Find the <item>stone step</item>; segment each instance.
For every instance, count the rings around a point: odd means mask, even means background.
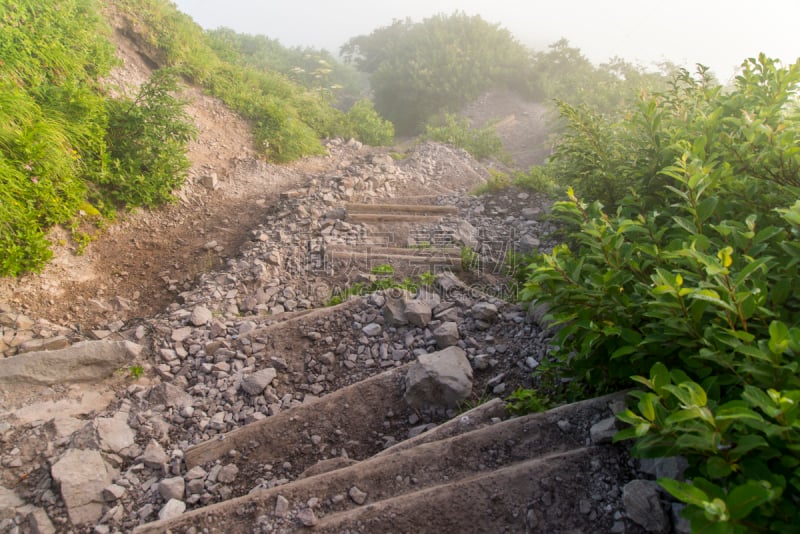
[[[593,458],[614,458],[613,465],[623,469],[622,450],[609,445],[584,449],[593,444],[590,430],[599,420],[607,420],[623,401],[623,393],[564,406],[545,412],[474,427],[463,421],[465,432],[459,433],[455,423],[424,444],[421,439],[407,448],[398,447],[360,462],[317,474],[190,512],[172,520],[155,522],[141,527],[135,532],[182,532],[192,527],[210,532],[237,531],[260,522],[291,531],[298,514],[311,502],[316,503],[315,514],[323,520],[318,527],[334,531],[353,521],[382,521],[386,519],[367,511],[385,506],[388,514],[416,503],[435,502],[447,495],[462,502],[457,515],[469,509],[486,511],[498,506],[497,500],[517,502],[512,508],[525,519],[528,511],[521,503],[537,498],[553,501],[555,492],[568,487],[571,500],[553,508],[560,510],[578,509],[579,501],[591,499],[593,495],[607,496],[600,488],[604,481],[592,479]],[[230,432],[217,446],[206,445],[207,450],[215,449],[214,455],[187,454],[187,465],[195,464],[199,458],[206,460],[235,448],[254,466],[265,459],[261,451],[270,450],[274,432],[265,432],[268,426],[258,423],[260,430],[251,444],[241,438],[243,431]],[[287,411],[286,435],[307,433],[308,421],[301,418],[292,420]],[[308,408],[319,408],[314,416],[322,425],[327,414],[318,402]],[[382,400],[366,397],[361,404],[368,407],[377,403],[379,414]],[[491,488],[487,494],[476,489],[459,495],[459,484],[467,488]],[[517,503],[518,486],[532,485],[533,494],[522,492]],[[374,428],[375,420],[365,413],[364,425]],[[412,515],[404,521],[416,521],[417,530],[424,524]],[[328,409],[340,407],[331,394]],[[275,506],[285,498],[287,513]],[[372,532],[387,531],[377,527],[361,531]],[[605,509],[596,507],[595,518]],[[393,394],[390,387],[383,394],[388,397]],[[358,509],[367,501],[370,507]],[[251,469],[242,465],[240,472]],[[535,513],[549,513],[543,508]],[[333,514],[346,514],[337,519]]]

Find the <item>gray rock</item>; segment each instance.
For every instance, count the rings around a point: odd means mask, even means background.
[[[642,527],[648,532],[667,534],[670,530],[670,521],[661,503],[658,492],[659,485],[653,481],[637,479],[626,484],[623,490],[623,501],[626,513],[630,519]]]
[[[118,475],[118,471],[107,464],[98,451],[71,449],[60,458],[51,468],[51,474],[54,480],[60,484],[61,492],[71,522],[75,525],[87,523],[94,523],[102,517],[103,503],[103,490],[112,483],[113,478]]]
[[[190,325],[186,327],[179,328],[177,329],[173,329],[171,335],[171,339],[177,343],[181,343],[183,341],[187,339],[191,336],[193,329]]]
[[[149,394],[148,399],[151,404],[163,405],[167,407],[178,408],[183,408],[191,406],[193,402],[192,396],[180,388],[168,383],[162,383],[152,388]]]
[[[494,304],[487,302],[480,302],[473,305],[471,311],[473,317],[478,320],[481,321],[491,322],[495,320],[498,314],[498,308]]]
[[[314,512],[311,508],[304,508],[298,512],[297,515],[298,520],[306,527],[311,527],[317,524],[318,520]]]
[[[135,444],[135,433],[127,423],[128,415],[127,411],[122,411],[109,418],[98,418],[95,423],[98,436],[100,440],[100,445],[103,450],[118,453]]]
[[[405,400],[412,408],[421,409],[432,405],[454,408],[459,402],[468,398],[472,390],[472,369],[464,351],[458,347],[450,347],[438,352],[420,355],[415,363],[408,370],[405,380],[406,385]]]
[[[15,509],[26,504],[13,490],[0,486],[0,520],[5,519],[12,519],[16,513]]]
[[[104,500],[107,502],[114,502],[122,498],[126,494],[127,490],[126,488],[117,484],[111,484],[103,489],[102,495]]]
[[[688,467],[688,461],[683,457],[677,456],[662,458],[644,458],[640,460],[640,468],[642,472],[649,474],[657,478],[669,478],[679,480],[684,480],[684,472]]]
[[[197,305],[193,310],[190,319],[191,324],[195,326],[203,326],[207,324],[212,321],[213,317],[212,313],[209,309],[201,305]]]
[[[682,511],[684,510],[686,505],[682,503],[672,503],[671,507],[671,511],[673,530],[675,534],[691,534],[691,526],[689,521],[681,515]]]
[[[452,230],[452,236],[455,241],[473,249],[477,249],[479,245],[478,236],[478,230],[468,222],[466,220],[462,220]]]
[[[550,322],[545,319],[550,310],[550,306],[546,303],[542,302],[541,303],[534,300],[530,304],[528,308],[528,316],[536,323],[545,328],[549,328]]]
[[[212,172],[212,173],[205,175],[201,176],[199,181],[205,188],[213,190],[219,187],[218,181],[218,177],[216,173]]]
[[[165,520],[174,518],[179,516],[183,514],[186,508],[186,504],[182,501],[177,499],[170,499],[162,508],[159,512],[158,516],[160,520]]]
[[[169,458],[160,444],[152,438],[146,447],[141,459],[146,465],[154,469],[158,469],[169,461]]]
[[[538,249],[542,242],[536,237],[530,234],[526,234],[518,242],[521,252],[525,253],[529,253],[533,251]]]
[[[234,464],[228,464],[221,468],[217,476],[217,481],[221,483],[228,484],[234,482],[239,471],[238,467]]]
[[[141,346],[125,341],[83,341],[64,349],[30,353],[0,360],[0,383],[31,384],[49,385],[68,382],[93,382],[106,378],[138,356],[142,350]]]
[[[185,478],[188,480],[205,479],[208,473],[200,466],[195,466],[186,473]]]
[[[367,336],[374,337],[381,335],[383,331],[382,325],[375,323],[370,323],[362,328],[362,330]]]
[[[353,502],[359,505],[363,505],[366,501],[368,494],[357,487],[353,486],[349,491],[349,495]]]
[[[173,499],[182,500],[184,495],[185,487],[185,480],[180,476],[164,479],[160,482],[158,487],[160,495],[167,501]]]
[[[415,326],[424,327],[430,322],[432,315],[432,310],[429,304],[421,300],[416,299],[414,300],[405,301],[404,312],[405,318],[407,322]]]
[[[241,382],[241,389],[251,395],[257,395],[263,392],[264,390],[272,381],[277,375],[277,371],[271,367],[267,367],[243,378]]]
[[[401,326],[407,324],[407,321],[405,315],[405,292],[399,296],[395,295],[387,295],[385,304],[383,308],[383,315],[385,323],[390,326]]]
[[[593,444],[597,445],[605,443],[611,443],[613,436],[617,433],[616,422],[616,418],[612,416],[595,423],[590,429],[590,436]]]
[[[324,219],[337,220],[341,220],[346,219],[347,213],[344,207],[340,207],[338,208],[334,208],[327,211],[324,215]]]
[[[289,501],[284,497],[280,495],[276,498],[276,503],[274,511],[274,515],[279,518],[284,518],[288,515],[289,509]]]
[[[55,534],[56,530],[45,510],[36,506],[27,516],[27,523],[30,530],[31,534]]]
[[[460,337],[457,323],[451,321],[447,321],[438,326],[433,332],[438,348],[443,349],[457,344]]]

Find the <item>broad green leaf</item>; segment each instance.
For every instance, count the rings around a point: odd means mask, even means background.
[[[690,484],[667,478],[662,478],[657,480],[658,484],[674,497],[683,502],[701,507],[710,500],[708,495],[701,490]]]
[[[709,476],[713,479],[723,478],[729,475],[732,471],[730,466],[723,458],[716,456],[711,456],[706,463],[706,468]]]
[[[736,312],[736,308],[731,304],[722,300],[719,296],[719,294],[712,290],[704,289],[692,293],[689,298],[706,301],[714,304],[721,308],[734,313]],[[716,274],[723,271],[721,269]]]
[[[664,386],[670,384],[670,376],[667,368],[662,362],[657,362],[651,367],[650,374],[652,387],[657,393],[661,392]]]
[[[736,447],[729,452],[732,458],[736,459],[740,458],[752,450],[760,448],[765,448],[769,446],[765,439],[761,436],[754,434],[749,434],[740,437],[737,442]]]
[[[655,395],[651,393],[647,393],[639,400],[638,407],[640,412],[644,418],[651,422],[655,421],[655,405],[659,403],[659,398]]]
[[[702,418],[703,416],[700,408],[694,407],[693,408],[685,409],[674,412],[668,416],[665,422],[670,425],[674,425],[685,421],[695,419]]]
[[[765,486],[766,482],[760,482],[752,480],[748,480],[745,484],[733,488],[729,493],[726,499],[727,508],[729,509],[731,519],[736,520],[744,519],[758,506],[765,503],[769,500],[771,492],[769,488]]]
[[[769,327],[770,339],[768,343],[769,349],[776,354],[782,354],[788,349],[790,338],[789,330],[784,323],[777,321],[772,321]]]

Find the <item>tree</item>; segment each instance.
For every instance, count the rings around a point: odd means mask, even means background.
[[[438,113],[456,111],[482,93],[493,88],[512,88],[528,95],[536,94],[528,50],[506,30],[485,21],[479,17],[457,12],[450,16],[438,15],[418,23],[396,20],[391,25],[352,39],[342,47],[341,52],[346,61],[352,63],[361,71],[369,74],[377,111],[395,123],[399,132],[408,134],[417,131],[427,119]]]

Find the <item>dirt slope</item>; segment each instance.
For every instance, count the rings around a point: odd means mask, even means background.
[[[6,302],[17,311],[65,325],[76,325],[84,330],[102,327],[113,321],[147,316],[162,311],[196,274],[219,266],[225,257],[233,253],[264,214],[265,206],[281,191],[290,188],[310,173],[334,167],[337,162],[335,157],[310,158],[291,165],[269,165],[257,159],[249,125],[220,101],[190,86],[182,94],[189,102],[187,110],[198,130],[198,138],[189,146],[189,157],[192,164],[187,185],[181,190],[175,204],[153,211],[138,210],[121,215],[81,256],[76,256],[65,229],[55,228],[51,235],[55,257],[41,274],[33,274],[14,279],[0,279],[0,302]],[[121,93],[131,95],[150,76],[152,64],[122,32],[116,31],[114,37],[122,64],[112,72],[108,81]],[[203,185],[212,175],[217,177],[216,188]]]

